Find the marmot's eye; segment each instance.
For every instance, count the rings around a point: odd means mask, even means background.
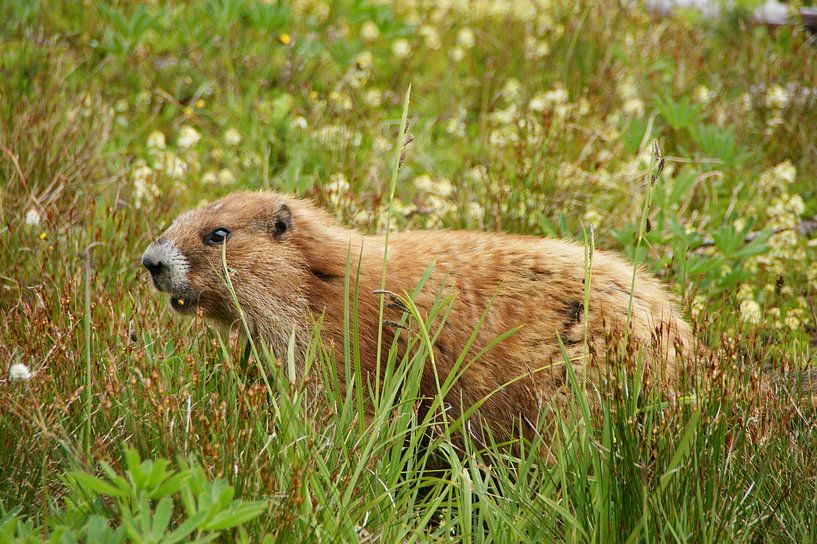
[[[220,227],[214,230],[208,235],[205,238],[205,243],[209,245],[214,246],[220,245],[230,238],[231,233],[228,229]]]

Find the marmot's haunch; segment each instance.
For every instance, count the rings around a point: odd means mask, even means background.
[[[454,295],[449,312],[433,349],[440,381],[445,379],[490,304],[466,362],[507,330],[522,327],[479,357],[453,386],[446,401],[454,414],[488,396],[478,413],[499,439],[520,423],[531,428],[546,405],[566,392],[566,373],[558,337],[578,372],[584,351],[585,325],[591,348],[603,353],[605,340],[623,337],[630,310],[630,338],[645,350],[649,371],[671,383],[679,373],[682,353],[694,350],[690,328],[665,287],[645,271],[637,271],[633,296],[629,296],[634,266],[614,254],[599,250],[593,255],[589,305],[586,325],[584,303],[585,250],[582,246],[562,241],[497,233],[437,231],[398,232],[389,238],[386,291],[403,294],[412,292],[433,261],[433,272],[415,300],[420,311],[428,312],[442,289]],[[170,294],[171,307],[182,313],[199,313],[229,325],[240,319],[223,275],[222,244],[226,244],[226,262],[237,300],[254,336],[266,342],[278,356],[285,355],[290,336],[295,333],[301,358],[315,321],[323,315],[322,336],[335,352],[339,376],[344,377],[344,288],[347,259],[351,262],[351,285],[358,276],[358,329],[362,367],[368,378],[374,378],[384,243],[383,236],[366,236],[339,226],[328,214],[306,201],[274,193],[241,192],[181,215],[145,252],[142,259],[157,289]],[[433,368],[424,369],[422,393],[432,397],[436,390]],[[384,320],[400,322],[403,310],[390,304],[385,310]],[[390,346],[396,329],[384,325],[383,348]],[[600,372],[588,372],[589,379],[598,386]]]

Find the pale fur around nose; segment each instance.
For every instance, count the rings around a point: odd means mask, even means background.
[[[148,263],[162,264],[164,271],[155,277],[156,286],[159,290],[174,293],[179,293],[187,289],[188,285],[187,273],[190,267],[187,259],[172,242],[163,239],[159,239],[150,244],[142,256],[142,262],[146,267]]]

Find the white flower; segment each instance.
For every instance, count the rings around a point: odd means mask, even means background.
[[[350,191],[351,187],[347,180],[346,176],[342,173],[337,173],[330,176],[329,181],[326,186],[327,192],[331,194],[344,194]]]
[[[704,85],[700,85],[694,90],[693,94],[694,100],[702,104],[707,104],[715,97],[715,93]]]
[[[364,103],[369,106],[374,108],[379,107],[382,103],[382,93],[379,89],[373,88],[367,90],[364,94],[363,99]]]
[[[435,28],[426,25],[419,28],[419,33],[425,40],[426,47],[433,50],[439,49],[441,46],[441,42],[439,34]]]
[[[409,56],[411,52],[410,43],[405,39],[400,38],[396,40],[392,43],[392,51],[394,55],[401,59],[405,58]]]
[[[756,301],[749,299],[742,301],[740,305],[740,312],[741,316],[746,322],[753,323],[759,323],[761,316],[761,310],[759,305]]]
[[[471,49],[475,44],[475,37],[473,31],[469,28],[466,27],[461,29],[458,33],[457,38],[457,44],[461,47],[465,49]]]
[[[379,36],[379,29],[377,25],[372,21],[368,19],[361,27],[361,36],[364,41],[369,42],[374,42]]]
[[[231,184],[235,181],[235,177],[233,173],[228,168],[224,168],[219,171],[217,175],[217,182],[223,185],[227,185]]]
[[[9,371],[9,380],[13,382],[26,381],[30,380],[33,376],[31,371],[27,365],[20,363],[15,363],[10,366]]]
[[[180,148],[185,149],[192,147],[200,140],[200,134],[192,127],[186,125],[181,127],[177,140],[177,144]]]
[[[638,98],[630,98],[625,101],[622,107],[623,112],[628,115],[639,117],[643,116],[645,108],[642,100]]]
[[[241,142],[242,138],[240,134],[237,129],[230,127],[225,131],[224,135],[224,139],[226,144],[232,146],[237,145]]]
[[[696,317],[700,315],[705,309],[706,305],[706,299],[702,296],[698,295],[692,300],[691,311],[693,316]]]
[[[202,179],[202,183],[207,185],[212,184],[214,184],[217,180],[216,174],[212,171],[208,171],[203,174]]]
[[[295,116],[291,121],[290,126],[295,129],[300,129],[302,130],[307,128],[308,124],[306,119],[302,116]]]
[[[500,93],[503,98],[509,101],[513,102],[518,100],[520,96],[522,87],[521,83],[515,78],[509,78],[505,83]]]
[[[788,93],[784,88],[776,84],[767,90],[765,97],[765,104],[767,108],[774,109],[781,109],[785,107],[789,99]]]
[[[434,184],[432,179],[428,174],[423,174],[416,177],[413,181],[414,186],[417,190],[422,192],[427,193],[433,192],[434,188]]]
[[[789,184],[793,183],[795,179],[796,175],[796,167],[792,164],[790,160],[785,161],[775,166],[773,170],[776,177],[784,181]]]
[[[27,211],[25,218],[25,224],[29,226],[39,226],[41,218],[39,213],[36,209],[32,208]]]
[[[464,49],[460,47],[454,47],[451,51],[450,58],[456,62],[460,62],[464,59],[466,54]]]
[[[157,168],[162,169],[171,178],[176,180],[180,179],[186,174],[188,166],[187,163],[177,156],[171,153],[167,153],[164,157],[164,161],[157,164]]]
[[[545,100],[543,95],[540,93],[535,96],[529,101],[528,108],[532,111],[539,112],[543,112],[546,108],[547,104]]]
[[[160,130],[155,130],[151,132],[147,139],[147,144],[148,148],[152,150],[156,149],[161,150],[165,149],[166,145],[166,140],[165,136]]]

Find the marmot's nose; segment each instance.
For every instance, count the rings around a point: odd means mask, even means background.
[[[150,273],[154,278],[160,275],[165,268],[165,264],[160,260],[156,259],[152,256],[146,253],[142,258],[142,264],[148,269]]]

